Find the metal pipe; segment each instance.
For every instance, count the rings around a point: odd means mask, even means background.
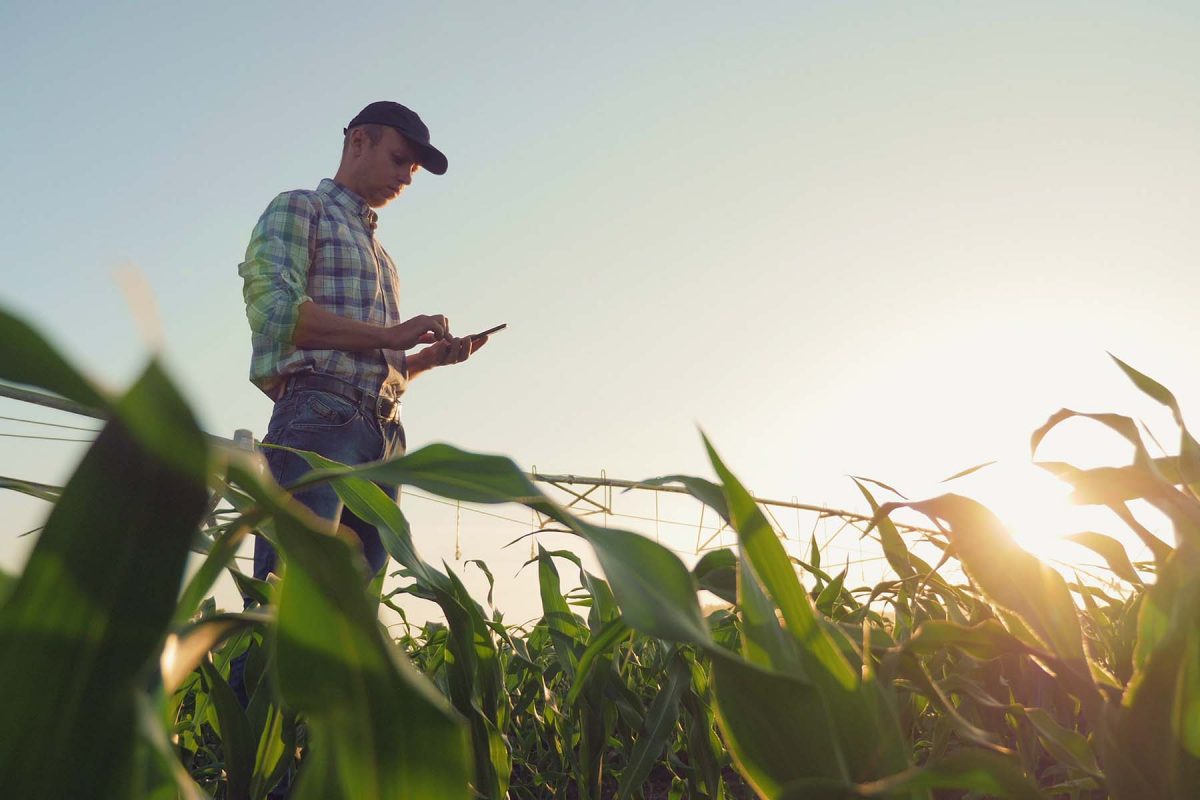
[[[527,475],[533,481],[555,484],[564,483],[588,486],[600,486],[668,492],[691,495],[686,487],[660,485],[626,480],[568,475],[547,475],[534,472]],[[873,517],[844,510],[808,504],[763,498],[754,498],[755,502],[763,505],[795,509],[814,512],[822,516],[833,517],[869,523]],[[940,531],[894,522],[898,528],[937,535]]]
[[[62,397],[16,387],[0,382],[0,397],[11,399],[99,420],[105,420],[109,417],[104,411],[91,408]],[[229,439],[211,434],[204,434],[210,443],[242,449],[254,449],[253,435],[247,429],[239,429],[235,434],[235,439]]]

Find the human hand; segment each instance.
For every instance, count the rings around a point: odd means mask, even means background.
[[[428,344],[450,339],[450,329],[448,317],[440,315],[418,315],[397,325],[385,329],[387,349],[400,350],[407,350],[419,344]]]
[[[487,342],[487,337],[467,337],[445,339],[433,345],[422,352],[427,354],[430,366],[442,366],[464,362],[476,351]]]

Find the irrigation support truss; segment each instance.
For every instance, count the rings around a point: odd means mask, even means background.
[[[603,471],[600,477],[579,476],[571,474],[556,475],[540,473],[535,469],[526,475],[533,481],[551,486],[568,496],[565,507],[582,516],[596,514],[613,515],[612,488],[660,493],[691,495],[685,487],[655,484],[606,477]],[[873,518],[852,511],[799,502],[755,497],[755,501],[765,511],[777,533],[783,538],[783,527],[774,516],[771,509],[786,509],[814,513],[818,524],[821,520],[836,520],[842,522],[829,541],[848,527],[864,533]],[[103,412],[57,396],[0,383],[0,397],[100,420],[107,418]],[[696,554],[722,546],[713,544],[729,526],[723,520],[718,527],[706,529],[704,525],[705,505],[701,505],[695,550]],[[232,440],[206,433],[211,444],[253,451],[257,444],[250,429],[237,429]],[[931,535],[940,533],[927,528],[895,522],[896,528],[913,533]],[[656,494],[654,523],[660,522],[657,516],[658,503]],[[539,527],[548,524],[538,516]],[[0,478],[0,489],[8,479]],[[25,485],[35,485],[22,480]]]

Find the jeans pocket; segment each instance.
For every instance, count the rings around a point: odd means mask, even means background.
[[[297,396],[295,412],[289,427],[296,429],[332,431],[349,425],[359,416],[359,408],[348,399],[331,393],[316,391],[305,391]]]

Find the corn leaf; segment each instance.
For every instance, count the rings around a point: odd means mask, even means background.
[[[861,797],[891,797],[901,791],[911,791],[915,789],[944,789],[965,790],[985,796],[1010,798],[1014,800],[1044,800],[1044,795],[1013,759],[990,751],[965,749],[953,752],[924,767],[916,768],[874,783],[857,787]]]
[[[1090,531],[1085,531],[1066,536],[1066,538],[1092,550],[1101,556],[1115,575],[1135,585],[1142,585],[1142,581],[1129,559],[1123,545],[1113,537]]]
[[[227,783],[226,789],[229,800],[247,800],[255,761],[256,746],[246,714],[228,684],[211,662],[206,659],[201,662],[200,667],[213,702],[218,723],[217,732],[221,740]]]
[[[778,537],[746,489],[726,467],[706,438],[706,449],[725,491],[731,522],[739,537],[743,570],[750,570],[779,610],[791,636],[795,637],[804,673],[826,705],[835,736],[851,778],[862,781],[897,772],[908,765],[908,755],[888,693],[878,682],[861,680],[861,670],[854,669],[844,653],[855,648],[839,631],[820,617],[803,588]],[[787,782],[779,778],[778,786]]]
[[[1018,615],[1049,649],[1079,674],[1087,675],[1078,616],[1069,591],[1061,575],[1018,546],[996,516],[980,504],[963,496],[948,494],[931,500],[909,503],[889,503],[880,510],[885,513],[901,506],[907,506],[948,524],[951,540],[967,573],[994,602]]]
[[[205,508],[205,443],[186,406],[159,368],[152,363],[120,404],[164,421],[146,420],[142,435],[136,435],[121,421],[110,421],[88,451],[50,515],[22,574],[0,612],[0,731],[0,782],[7,794],[21,798],[103,796],[121,797],[130,787],[135,724],[134,687],[156,656],[172,612],[192,534]],[[4,377],[34,379],[85,399],[82,379],[68,376],[62,363],[23,371],[13,368],[32,354],[11,353],[0,359]],[[144,440],[145,429],[171,430],[175,457],[168,462],[159,457],[166,444]],[[71,769],[61,768],[64,753],[72,754]]]
[[[274,664],[276,682],[286,703],[309,717],[314,757],[305,769],[315,774],[301,780],[301,795],[367,800],[405,795],[467,799],[471,770],[465,727],[444,698],[411,664],[405,655],[382,637],[375,618],[375,606],[368,597],[349,548],[343,541],[319,532],[323,526],[304,509],[274,495],[267,487],[253,487],[256,497],[273,516],[276,536],[287,564],[279,587]]]
[[[1025,708],[1024,714],[1037,730],[1039,738],[1050,754],[1060,762],[1097,777],[1102,776],[1091,747],[1086,737],[1075,731],[1061,725],[1043,708]]]
[[[678,721],[680,697],[690,683],[691,675],[690,667],[680,655],[673,653],[665,681],[659,690],[646,713],[644,725],[629,756],[629,762],[621,776],[618,789],[618,800],[627,800],[634,791],[641,789],[650,772],[663,753]]]
[[[817,689],[806,682],[762,669],[722,651],[714,651],[712,662],[712,687],[716,702],[716,714],[725,741],[740,772],[763,797],[778,798],[784,785],[795,780],[818,777],[844,785],[848,782],[848,768],[835,737],[829,735],[827,711]]]

